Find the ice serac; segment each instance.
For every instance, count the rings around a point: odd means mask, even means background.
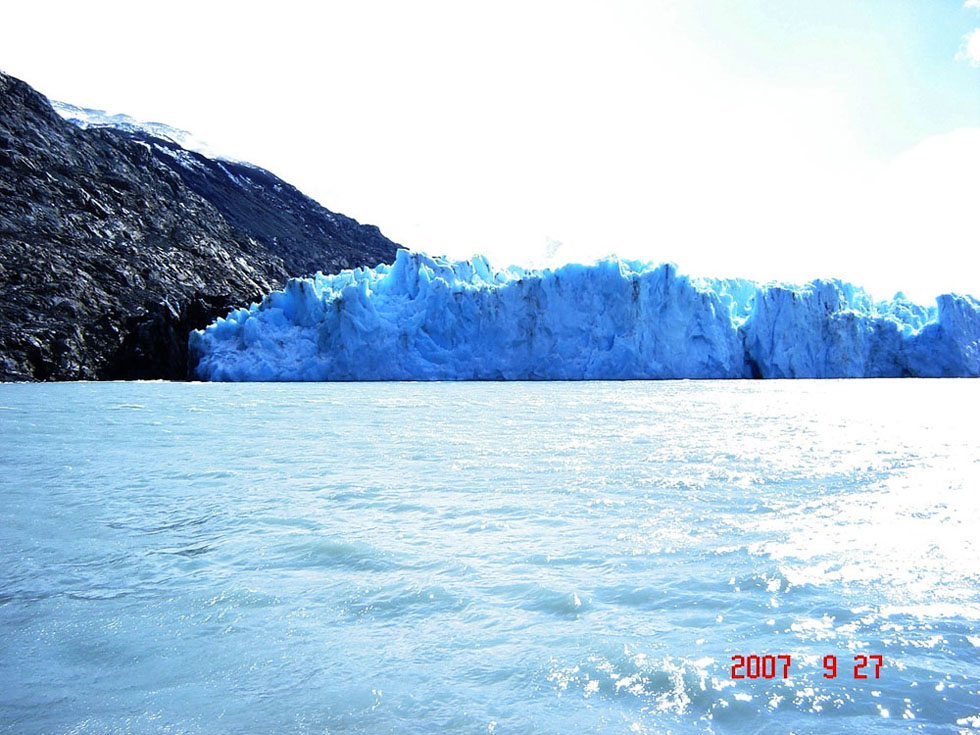
[[[291,280],[284,288],[190,336],[190,351],[197,378],[212,380],[484,380],[798,377],[977,376],[980,372],[980,303],[970,297],[942,295],[936,307],[920,306],[899,295],[887,302],[875,302],[860,288],[837,281],[815,281],[802,287],[763,285],[741,279],[691,279],[667,264],[657,266],[626,260],[606,260],[590,266],[570,264],[554,270],[494,269],[484,257],[458,262],[400,250],[393,264]]]
[[[775,286],[757,291],[753,306],[742,328],[748,360],[760,377],[770,378],[879,377],[899,377],[905,374],[900,323],[885,314],[878,314],[868,296],[850,285],[837,282],[815,281],[802,288]]]
[[[859,288],[837,281],[815,281],[802,288],[771,286],[757,290],[752,308],[741,329],[746,349],[746,358],[755,374],[767,378],[895,377],[942,377],[977,376],[980,372],[980,304],[973,298],[948,294],[938,297],[938,307],[926,307],[910,302],[900,295],[890,301],[875,303]]]

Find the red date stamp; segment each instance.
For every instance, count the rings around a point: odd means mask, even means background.
[[[751,655],[747,656],[732,655],[731,679],[758,679],[789,678],[793,658],[789,655]],[[852,679],[879,679],[884,663],[883,656],[858,654],[853,657]],[[823,678],[832,679],[838,677],[838,656],[828,655],[822,658]]]

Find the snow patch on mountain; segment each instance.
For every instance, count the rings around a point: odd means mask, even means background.
[[[188,131],[173,127],[164,123],[140,121],[126,114],[110,114],[105,111],[81,107],[51,99],[51,105],[61,117],[83,129],[96,128],[111,128],[130,133],[145,134],[171,142],[187,150],[195,152],[212,159],[239,162],[235,159],[222,154],[212,146]]]

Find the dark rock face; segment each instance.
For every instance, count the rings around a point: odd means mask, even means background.
[[[214,161],[148,135],[107,129],[82,130],[61,119],[43,96],[24,83],[0,72],[0,380],[132,379],[145,378],[184,379],[187,375],[187,334],[282,285],[288,277],[391,261],[398,247],[374,228],[330,212],[271,174],[249,165]]]
[[[139,133],[127,133],[129,138],[147,143],[156,158],[177,173],[189,188],[216,207],[230,224],[252,237],[281,259],[289,275],[308,275],[320,271],[328,273],[372,263],[390,262],[394,255],[393,244],[375,226],[363,225],[341,214],[332,213],[287,183],[265,170],[251,165],[223,160],[213,160],[194,152],[185,150],[175,143]]]

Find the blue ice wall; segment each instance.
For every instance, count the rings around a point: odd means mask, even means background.
[[[590,266],[570,264],[554,270],[493,269],[485,258],[456,262],[400,250],[394,264],[290,281],[284,289],[191,335],[189,347],[197,378],[209,380],[483,380],[804,377],[968,376],[980,375],[980,302],[968,296],[943,295],[932,308],[899,298],[875,303],[862,289],[837,281],[815,281],[802,287],[763,285],[744,280],[690,279],[671,266],[610,259]]]

